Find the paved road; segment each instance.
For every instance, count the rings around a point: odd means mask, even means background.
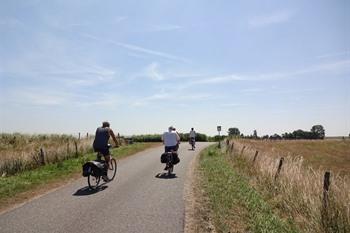
[[[159,173],[163,173],[164,164],[160,164],[159,157],[163,150],[161,147],[153,148],[122,160],[118,164],[117,179],[104,185],[99,192],[88,191],[86,178],[79,179],[57,190],[32,201],[16,209],[0,215],[0,233],[15,232],[51,233],[58,232],[62,233],[77,232],[106,232],[110,233],[123,232],[163,232],[183,232],[184,224],[184,207],[183,191],[187,168],[190,162],[199,151],[208,145],[208,143],[197,143],[197,151],[190,151],[188,143],[182,143],[179,150],[181,162],[175,166],[176,177],[170,179],[165,176],[155,177]]]

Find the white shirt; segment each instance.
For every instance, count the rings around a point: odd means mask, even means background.
[[[175,131],[170,131],[172,132],[164,132],[163,136],[162,137],[163,142],[165,146],[169,147],[170,146],[175,146],[179,143],[177,142],[180,141],[180,137],[179,136]]]
[[[191,130],[189,134],[189,135],[191,138],[195,138],[196,134],[194,130]]]

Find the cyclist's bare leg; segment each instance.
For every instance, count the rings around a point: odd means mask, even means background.
[[[110,166],[110,162],[111,156],[110,155],[106,155],[104,156],[105,160],[105,161],[107,168],[111,168],[108,166]]]

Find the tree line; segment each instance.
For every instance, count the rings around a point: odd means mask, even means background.
[[[253,139],[270,139],[274,140],[283,139],[324,139],[325,137],[325,130],[323,126],[321,125],[313,125],[310,131],[306,131],[299,129],[292,132],[286,132],[281,135],[280,135],[276,133],[272,135],[265,135],[261,137],[258,136],[256,130],[254,130],[252,135],[245,135],[242,133],[240,131],[237,127],[229,128],[228,131],[228,135],[234,137],[246,138]]]
[[[134,142],[161,142],[161,134],[150,134],[146,135],[135,135],[130,138]],[[208,136],[205,134],[200,133],[196,132],[196,141],[208,141]],[[189,141],[189,133],[179,133],[179,134],[181,141]]]

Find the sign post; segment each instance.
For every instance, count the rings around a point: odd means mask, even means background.
[[[221,139],[220,134],[221,130],[221,126],[217,126],[218,136],[219,134],[219,139],[218,148],[221,148]]]

